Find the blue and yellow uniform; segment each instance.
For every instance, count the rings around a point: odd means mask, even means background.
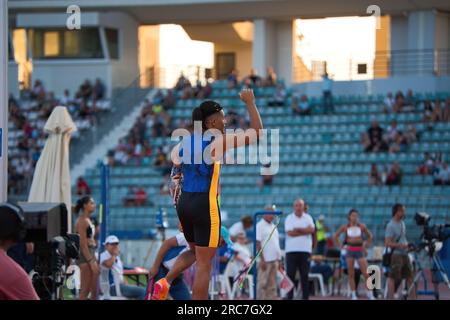
[[[177,204],[177,212],[185,237],[188,242],[193,243],[197,246],[217,248],[219,244],[221,222],[219,205],[218,200],[218,191],[220,168],[220,162],[212,160],[209,152],[204,150],[212,143],[213,138],[194,133],[181,142],[179,154],[182,160],[181,168],[183,177],[183,181],[181,194]]]

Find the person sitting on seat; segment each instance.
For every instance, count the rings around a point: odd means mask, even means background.
[[[145,295],[145,288],[127,284],[123,274],[124,267],[120,258],[120,254],[119,239],[113,235],[109,235],[105,241],[105,251],[101,253],[100,257],[101,273],[101,281],[109,283],[111,290],[111,296],[117,296],[116,288],[114,279],[118,278],[120,282],[120,292],[123,297],[142,300]],[[116,278],[114,275],[116,272]]]

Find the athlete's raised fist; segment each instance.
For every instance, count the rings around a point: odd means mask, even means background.
[[[248,88],[244,88],[240,93],[240,98],[244,103],[249,104],[254,103],[255,101],[255,97],[252,89]]]

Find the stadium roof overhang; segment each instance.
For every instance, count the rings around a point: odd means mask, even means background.
[[[318,1],[304,0],[74,0],[70,1],[62,0],[9,0],[8,5],[11,13],[22,12],[65,12],[68,5],[76,4],[80,7],[82,11],[119,11],[126,12],[142,24],[179,23],[190,23],[207,22],[211,23],[250,20],[260,18],[267,18],[279,20],[298,18],[320,18],[338,16],[362,16],[367,15],[366,10],[369,5],[373,4],[373,1],[349,0],[322,0]],[[410,11],[435,9],[441,11],[450,11],[450,1],[442,0],[377,0],[376,4],[381,8],[381,14],[400,14]]]

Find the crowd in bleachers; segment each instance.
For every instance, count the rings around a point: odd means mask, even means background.
[[[11,94],[8,101],[9,115],[9,154],[8,177],[9,175],[8,191],[12,194],[23,194],[31,183],[33,172],[41,151],[45,144],[46,134],[43,129],[47,119],[56,106],[66,106],[78,129],[82,131],[90,128],[95,125],[101,112],[110,109],[109,101],[105,100],[105,87],[98,78],[93,86],[88,79],[83,83],[72,97],[68,88],[65,90],[63,96],[58,98],[52,91],[46,89],[42,81],[36,80],[29,92],[23,91],[20,99]]]

